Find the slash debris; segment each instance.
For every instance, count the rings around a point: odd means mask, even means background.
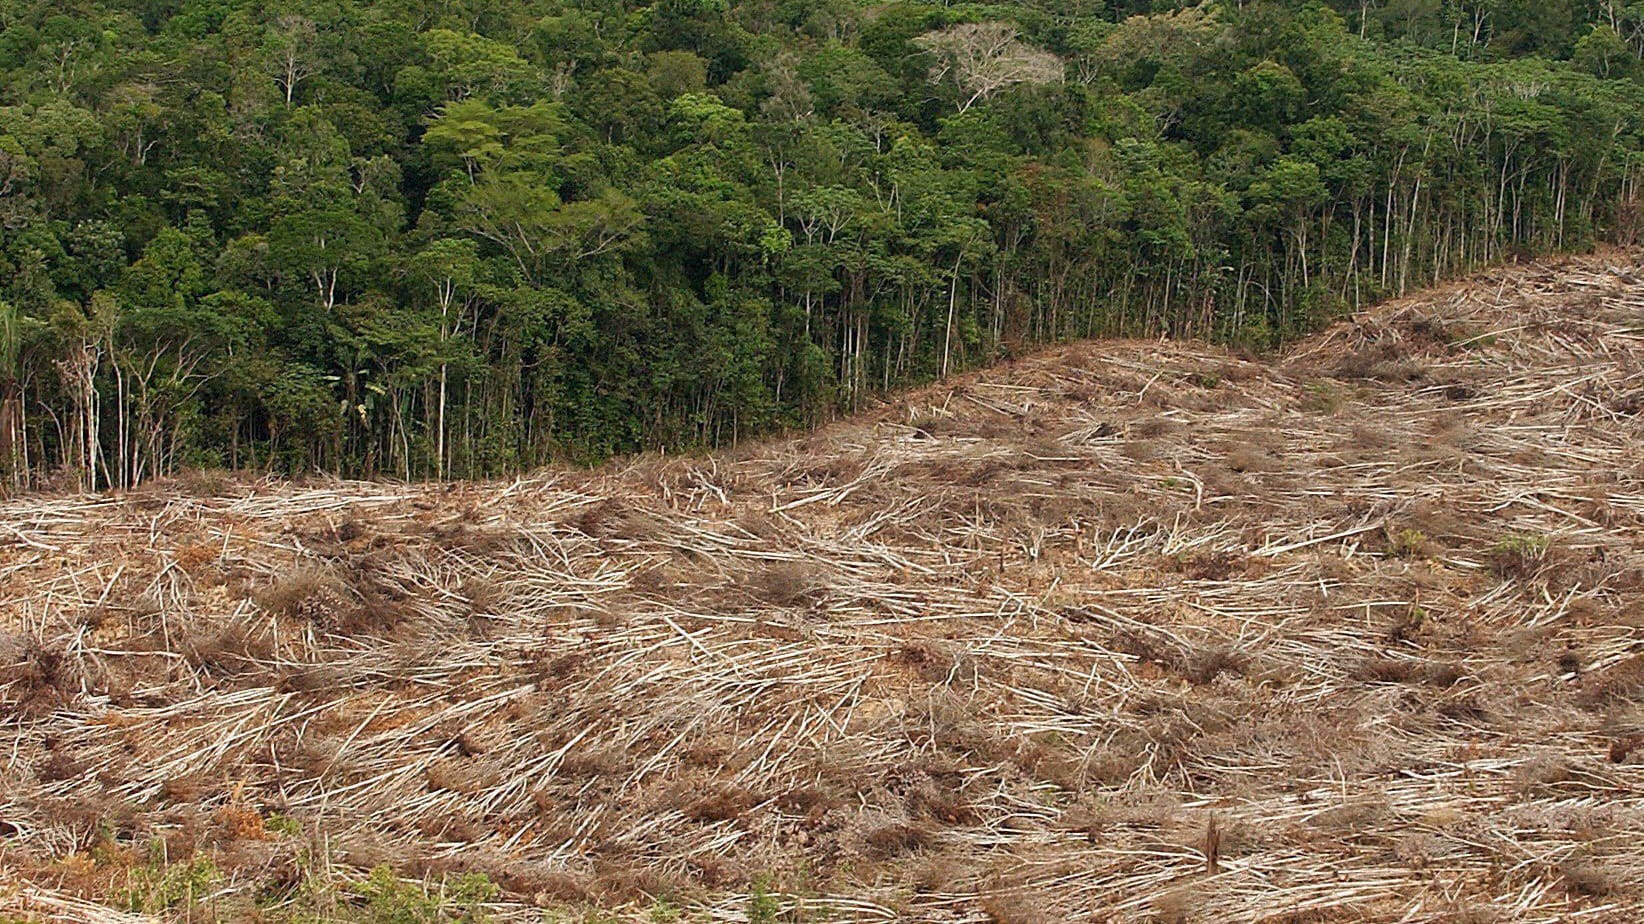
[[[1130,341],[1075,344],[931,388],[808,435],[695,458],[646,457],[599,469],[455,486],[230,481],[213,497],[157,484],[119,496],[25,496],[0,503],[0,881],[0,912],[49,919],[119,922],[120,858],[160,845],[172,862],[208,855],[222,875],[186,912],[238,921],[254,899],[276,912],[302,870],[345,878],[384,864],[410,880],[482,872],[499,886],[498,920],[534,920],[533,907],[592,907],[640,921],[661,898],[702,919],[748,920],[752,892],[796,917],[891,921],[1637,921],[1644,912],[1644,269],[1632,251],[1498,270],[1353,317],[1265,362],[1202,345]]]

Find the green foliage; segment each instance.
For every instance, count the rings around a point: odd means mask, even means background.
[[[264,825],[267,830],[275,834],[288,837],[294,837],[301,834],[301,824],[295,818],[279,813],[273,813],[264,820]]]
[[[1492,571],[1500,578],[1524,578],[1534,574],[1546,560],[1551,547],[1551,537],[1533,534],[1513,534],[1500,540],[1489,550],[1489,560]]]
[[[773,892],[770,878],[762,876],[754,879],[750,886],[750,893],[747,901],[746,914],[749,924],[776,924],[781,919],[782,903],[778,895]]]
[[[119,890],[116,901],[130,911],[145,914],[160,914],[174,909],[187,908],[208,896],[221,880],[221,874],[209,856],[197,855],[184,862],[170,864],[165,857],[163,843],[153,844],[147,862],[129,870],[124,887]]]
[[[1108,18],[1053,0],[992,6],[673,0],[643,5],[571,0],[441,8],[399,4],[82,4],[70,15],[40,0],[9,5],[0,34],[0,396],[8,474],[17,484],[66,467],[88,487],[123,485],[197,464],[417,478],[472,476],[647,447],[690,448],[823,419],[884,391],[990,361],[1013,345],[1103,334],[1205,336],[1269,349],[1347,309],[1490,261],[1593,244],[1632,222],[1644,126],[1644,21],[1629,8],[1533,2],[1110,4]]]
[[[490,919],[483,905],[494,899],[499,890],[484,874],[468,873],[443,883],[436,889],[399,879],[389,867],[374,868],[367,879],[349,884],[346,890],[364,905],[354,919],[366,924],[480,924]]]
[[[1550,544],[1549,538],[1541,535],[1525,534],[1514,534],[1503,539],[1496,544],[1493,551],[1537,557],[1544,555]]]
[[[1421,530],[1410,528],[1403,528],[1389,534],[1388,549],[1391,555],[1402,558],[1420,558],[1426,554],[1429,546],[1429,539]]]

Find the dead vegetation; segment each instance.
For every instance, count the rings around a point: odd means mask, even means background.
[[[341,890],[332,911],[362,907],[365,870],[385,864],[423,895],[445,895],[477,873],[502,889],[485,907],[496,920],[536,920],[542,906],[570,919],[1221,922],[1640,921],[1644,911],[1644,585],[1644,289],[1634,253],[1609,253],[1553,266],[1521,265],[1375,309],[1261,363],[1198,345],[1083,343],[910,395],[877,412],[797,438],[699,458],[640,457],[600,469],[460,486],[253,483],[213,473],[116,497],[37,496],[0,504],[0,917],[79,921],[300,919],[316,881]]]

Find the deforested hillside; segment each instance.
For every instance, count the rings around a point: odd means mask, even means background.
[[[411,481],[486,478],[647,450],[705,449],[821,422],[1031,347],[1095,336],[1199,337],[1271,350],[1362,306],[1502,261],[1638,240],[1644,220],[1644,7],[1631,0],[635,0],[8,0],[0,5],[0,486],[124,488],[200,466]]]
[[[0,503],[0,914],[27,920],[501,921],[548,920],[1298,922],[1638,921],[1644,909],[1644,256],[1619,252],[1499,270],[1356,316],[1270,360],[1160,340],[1079,343],[950,382],[807,435],[721,453],[447,486],[173,480],[115,496],[37,495]]]

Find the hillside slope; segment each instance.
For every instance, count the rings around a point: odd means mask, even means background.
[[[916,393],[871,415],[740,452],[461,486],[177,482],[113,497],[27,497],[0,506],[0,913],[76,920],[124,920],[81,899],[196,920],[339,914],[363,897],[317,887],[383,864],[431,882],[476,870],[500,885],[496,917],[535,921],[527,906],[598,907],[622,917],[777,920],[1046,921],[1638,921],[1644,908],[1644,255],[1615,251],[1562,263],[1502,269],[1349,319],[1269,363],[1190,343],[1082,343]],[[209,856],[178,889],[167,862]]]

